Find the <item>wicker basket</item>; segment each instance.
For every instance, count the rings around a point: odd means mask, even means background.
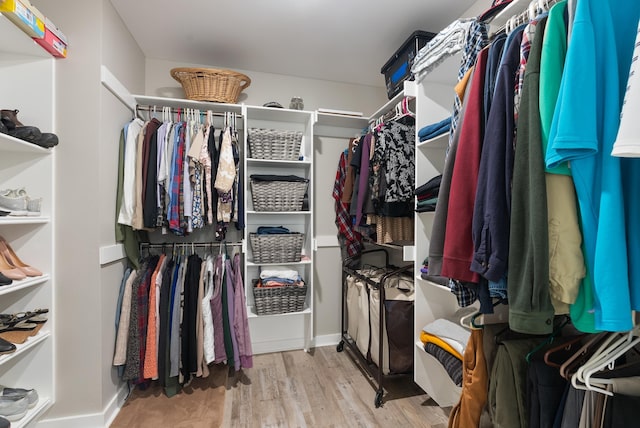
[[[250,242],[253,254],[253,259],[254,263],[278,263],[299,262],[301,259],[301,252],[304,241],[305,235],[301,233],[279,234],[266,234],[250,233]]]
[[[201,101],[207,101],[227,103],[236,103],[241,91],[247,88],[251,82],[250,78],[244,74],[229,70],[219,69],[197,68],[175,68],[170,71],[171,76],[181,84],[185,92],[187,99]]]
[[[281,212],[288,211],[301,211],[304,197],[308,184],[308,180],[302,181],[263,181],[251,179],[250,183],[254,210],[259,211]]]
[[[300,131],[292,131],[258,128],[252,128],[248,130],[248,139],[251,157],[257,159],[282,160],[299,160],[301,142],[303,133]]]
[[[254,298],[257,315],[268,315],[295,312],[299,312],[303,310],[307,292],[307,285],[301,286],[263,287],[265,288],[256,287],[257,280],[253,280],[253,284]]]

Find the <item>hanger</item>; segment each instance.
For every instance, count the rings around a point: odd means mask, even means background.
[[[560,368],[561,364],[554,362],[551,358],[554,354],[572,352],[572,350],[575,354],[575,348],[581,345],[583,340],[589,335],[587,334],[581,334],[579,335],[570,337],[570,338],[555,346],[550,348],[545,352],[544,357],[544,361],[546,365],[556,368]]]
[[[559,371],[561,376],[566,379],[569,380],[573,373],[575,368],[578,366],[594,352],[597,345],[608,336],[608,333],[604,332],[592,335],[591,335],[589,339],[572,355],[561,365]]]
[[[554,329],[552,333],[548,336],[546,340],[545,340],[539,344],[526,354],[525,359],[529,364],[533,355],[546,346],[552,343],[555,339],[555,338],[561,331],[569,322],[570,320],[568,316],[565,316],[563,320],[559,326]]]
[[[609,395],[613,395],[613,393],[601,387],[591,383],[591,377],[606,368],[612,371],[615,366],[615,362],[627,352],[640,342],[640,328],[637,326],[626,334],[620,337],[604,350],[602,354],[594,356],[593,361],[588,362],[572,376],[572,383],[576,388],[594,391]]]

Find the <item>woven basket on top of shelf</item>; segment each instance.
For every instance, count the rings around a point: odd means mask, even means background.
[[[298,160],[300,155],[300,149],[303,133],[300,131],[295,131],[255,128],[248,129],[248,139],[251,158],[257,159],[278,160]]]
[[[171,76],[181,84],[185,92],[187,99],[199,101],[206,101],[226,103],[236,103],[241,92],[249,86],[251,82],[249,77],[241,73],[230,70],[221,69],[199,68],[175,68],[170,71]]]
[[[250,243],[252,250],[254,263],[278,263],[299,262],[301,259],[301,252],[304,241],[305,234],[301,233],[275,234],[266,234],[250,233]]]
[[[254,299],[257,315],[270,315],[295,312],[299,312],[303,310],[306,299],[308,285],[298,286],[293,285],[274,287],[256,287],[257,280],[253,280],[253,285]]]
[[[278,181],[280,180],[266,181],[256,180],[251,178],[250,183],[253,205],[255,211],[260,211],[264,212],[269,211],[274,212],[297,211],[301,211],[305,194],[308,186],[308,180],[302,181]]]

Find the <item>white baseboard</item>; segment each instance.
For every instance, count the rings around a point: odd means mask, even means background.
[[[341,338],[341,334],[338,333],[336,334],[317,336],[314,338],[312,347],[332,346],[336,345],[340,342]]]
[[[117,415],[125,401],[129,391],[127,384],[123,384],[118,390],[116,394],[105,408],[102,413],[89,414],[83,415],[77,415],[65,417],[40,420],[37,424],[37,428],[106,428],[111,424]]]

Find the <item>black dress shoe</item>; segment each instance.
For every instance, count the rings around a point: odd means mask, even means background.
[[[9,354],[15,352],[16,348],[15,344],[12,343],[4,339],[0,338],[0,355],[5,354]]]
[[[0,416],[0,428],[9,428],[11,427],[11,423],[9,420],[4,417]]]
[[[9,135],[27,142],[34,143],[41,138],[42,134],[38,128],[33,126],[23,126],[19,127],[15,127],[14,129],[9,129],[8,134]]]
[[[57,145],[58,143],[58,138],[56,134],[50,133],[42,133],[40,138],[38,139],[34,142],[35,144],[44,148],[51,148]]]
[[[4,275],[1,272],[0,274],[0,286],[10,285],[12,282],[12,280],[8,278]]]

